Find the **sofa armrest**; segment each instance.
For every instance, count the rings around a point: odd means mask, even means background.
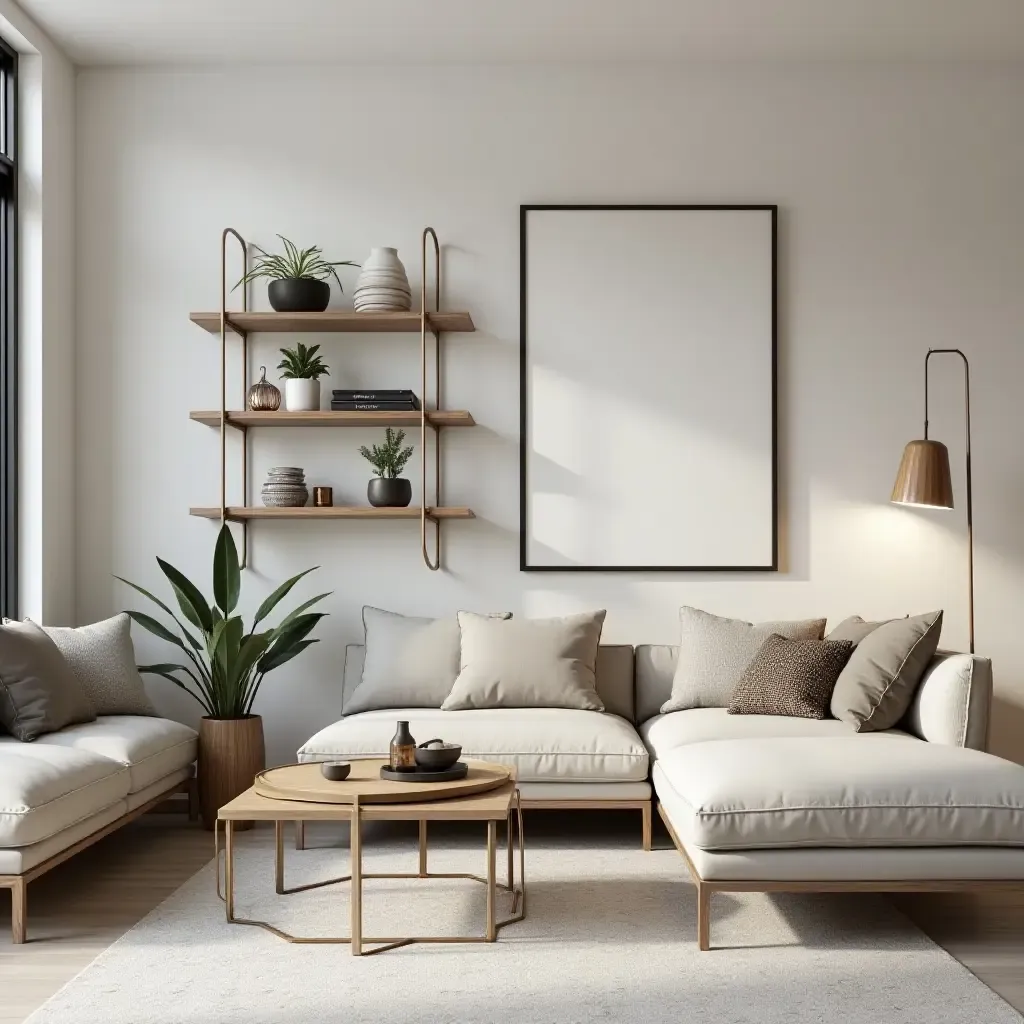
[[[990,707],[992,695],[992,673],[990,660],[975,655],[939,652],[933,658],[918,688],[913,702],[901,724],[908,731],[929,742],[985,750],[987,745]]]

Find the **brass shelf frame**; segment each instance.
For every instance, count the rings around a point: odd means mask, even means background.
[[[442,563],[441,518],[473,518],[469,509],[446,509],[442,504],[441,441],[444,426],[474,424],[470,414],[444,411],[441,400],[442,378],[442,333],[446,330],[471,331],[475,329],[469,313],[442,313],[440,306],[442,276],[439,239],[433,228],[428,226],[421,233],[421,265],[420,308],[417,314],[368,315],[366,323],[369,331],[396,329],[404,331],[414,330],[417,318],[420,338],[420,414],[401,414],[399,418],[410,426],[420,426],[421,499],[418,510],[395,518],[419,518],[421,556],[428,569],[438,572]],[[303,315],[281,315],[284,323],[274,323],[274,314],[266,314],[266,320],[248,310],[247,288],[243,287],[241,313],[228,309],[227,263],[229,238],[235,238],[242,252],[242,276],[249,271],[249,246],[239,231],[227,226],[221,234],[221,291],[218,324],[213,314],[191,314],[191,320],[208,331],[219,325],[221,365],[220,382],[220,408],[217,412],[192,414],[192,418],[220,428],[220,523],[239,522],[242,533],[240,566],[248,567],[248,525],[251,518],[271,518],[238,514],[239,506],[230,506],[227,499],[227,427],[241,431],[241,465],[242,507],[250,506],[249,455],[249,427],[258,423],[229,410],[227,399],[227,340],[229,332],[241,339],[242,387],[243,405],[248,389],[248,341],[250,330],[306,330]],[[428,309],[428,240],[433,246],[433,307]],[[433,401],[428,401],[428,336],[433,337]],[[434,436],[432,482],[428,476],[427,431],[429,426]],[[330,315],[304,315],[318,323],[317,330],[334,330]],[[358,314],[344,316],[345,331],[358,327]],[[210,509],[192,509],[191,514],[212,518]],[[433,544],[428,544],[428,523],[433,525]],[[361,518],[350,514],[321,518]],[[464,417],[457,423],[445,417]],[[434,501],[427,502],[430,490]],[[364,518],[386,518],[368,515]]]

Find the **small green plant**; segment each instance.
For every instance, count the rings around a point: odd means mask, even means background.
[[[236,283],[234,287],[263,278],[274,280],[301,279],[325,280],[332,275],[338,284],[339,290],[343,290],[335,268],[339,266],[359,267],[357,263],[350,261],[326,261],[319,246],[301,250],[284,236],[278,235],[284,245],[285,254],[269,254],[254,243],[252,247],[255,251],[254,266]]]
[[[374,445],[370,450],[365,446],[360,447],[359,452],[374,467],[375,476],[387,479],[397,478],[413,454],[413,446],[402,447],[406,436],[405,431],[387,427],[384,445]]]
[[[249,716],[264,676],[292,659],[318,640],[306,638],[326,613],[307,611],[330,593],[320,594],[299,604],[274,627],[257,632],[256,627],[267,618],[294,586],[313,569],[297,574],[277,587],[257,609],[250,629],[246,633],[242,617],[232,614],[238,603],[241,585],[238,555],[229,527],[224,523],[216,543],[213,561],[213,604],[209,603],[197,586],[173,566],[158,557],[157,563],[169,582],[186,625],[167,604],[142,587],[115,576],[159,607],[173,624],[173,629],[143,612],[127,611],[130,617],[149,632],[175,646],[187,657],[188,663],[161,663],[138,666],[141,672],[161,676],[189,694],[210,718],[235,719]]]
[[[317,354],[320,346],[314,345],[308,348],[299,342],[294,349],[281,348],[283,358],[276,368],[283,371],[281,376],[286,379],[310,379],[317,380],[322,376],[328,375],[330,369]]]

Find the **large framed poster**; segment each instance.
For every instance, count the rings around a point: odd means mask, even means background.
[[[524,571],[772,571],[778,569],[777,382],[777,206],[575,206],[521,206],[521,465],[520,564]]]

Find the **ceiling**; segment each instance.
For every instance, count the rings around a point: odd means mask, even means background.
[[[1024,60],[1024,0],[18,0],[73,60],[81,64],[218,64],[226,62],[386,63],[391,62],[468,63],[577,61],[770,60]]]

